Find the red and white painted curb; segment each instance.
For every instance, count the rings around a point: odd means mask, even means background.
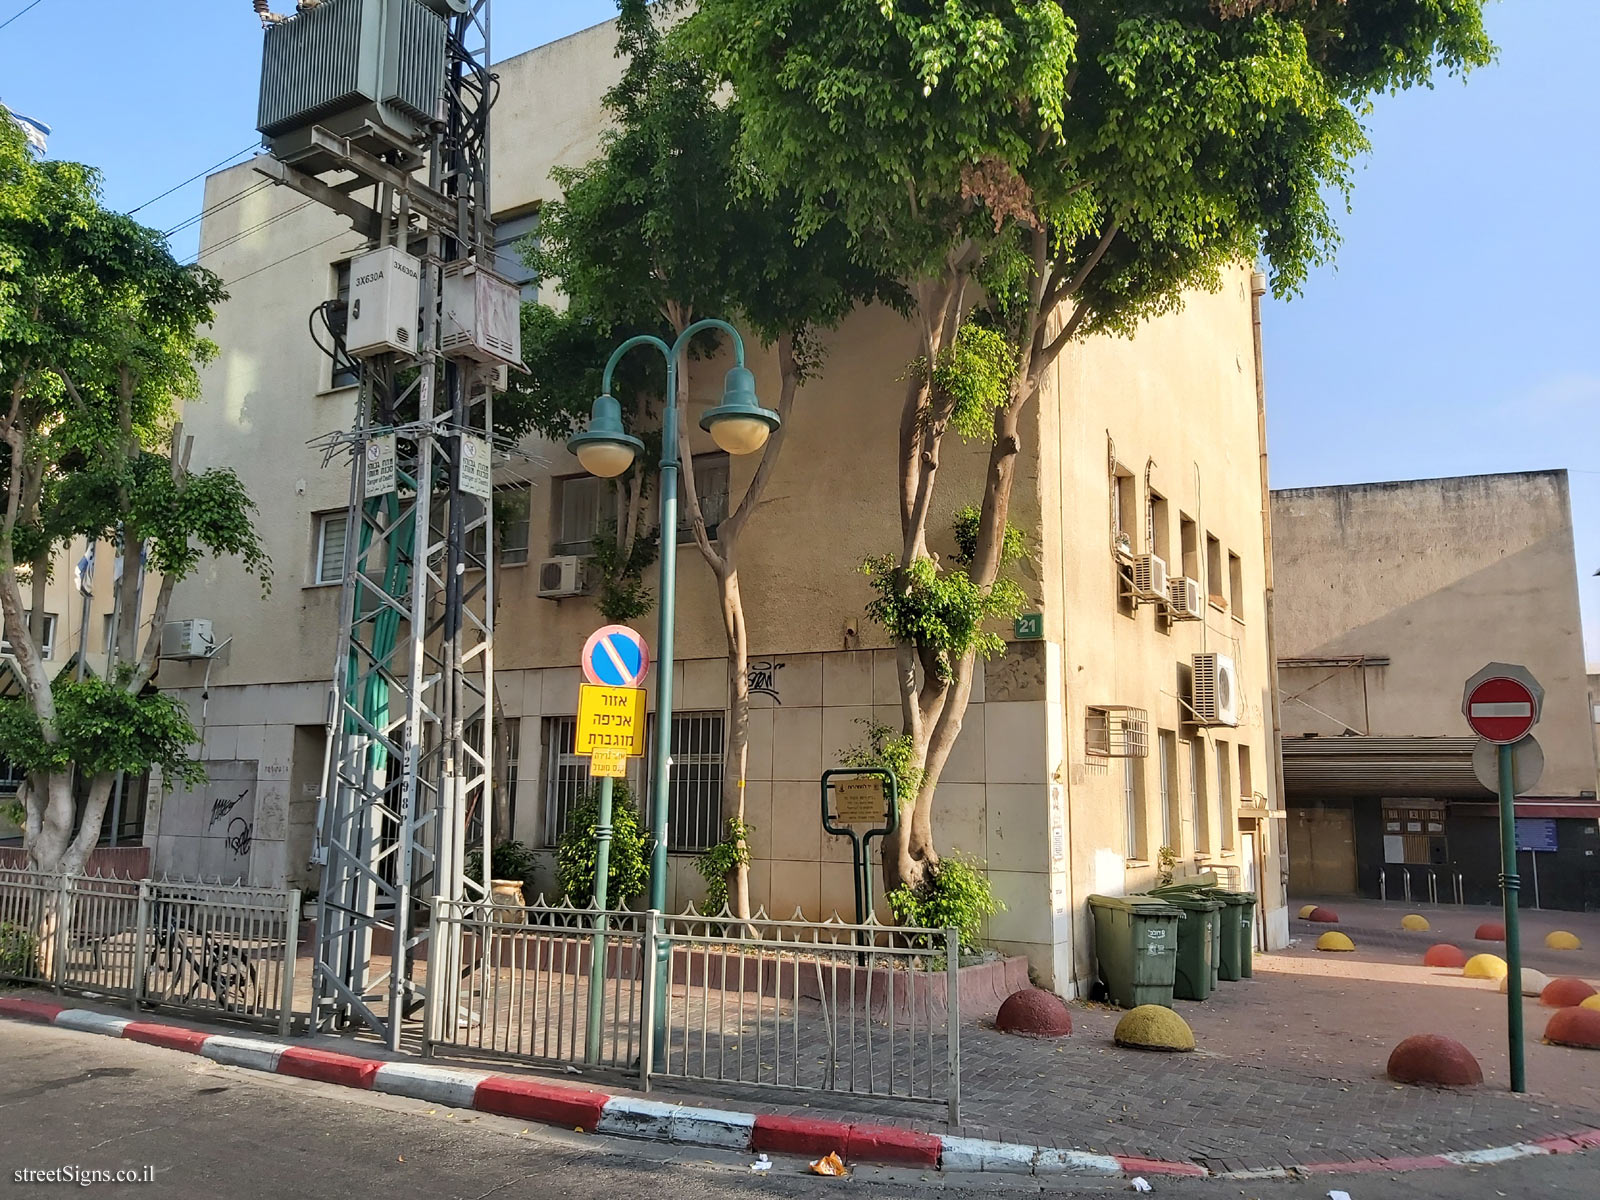
[[[815,1157],[836,1151],[849,1162],[1035,1175],[1076,1174],[1203,1177],[1213,1174],[1199,1164],[924,1133],[899,1127],[832,1119],[744,1113],[606,1093],[525,1077],[499,1075],[409,1061],[385,1061],[261,1038],[216,1034],[158,1022],[137,1020],[20,997],[0,996],[0,1016],[24,1019],[200,1055],[222,1064],[378,1092],[592,1133],[717,1148]],[[1290,1178],[1308,1175],[1376,1171],[1394,1172],[1468,1165],[1487,1165],[1532,1156],[1574,1153],[1600,1147],[1600,1130],[1587,1130],[1509,1146],[1420,1157],[1380,1159],[1225,1173],[1215,1177],[1234,1179]]]

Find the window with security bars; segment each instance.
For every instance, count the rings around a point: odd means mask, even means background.
[[[502,718],[495,752],[496,756],[503,756],[497,764],[505,792],[497,807],[501,808],[507,820],[506,827],[492,829],[493,842],[497,843],[511,839],[516,826],[516,801],[520,744],[520,718]],[[469,849],[477,845],[482,838],[482,823],[485,815],[481,787],[475,787],[468,793],[468,809],[469,815],[466,844]],[[468,724],[464,732],[467,743],[475,752],[482,753],[483,722],[481,717]]]
[[[321,514],[316,517],[314,567],[313,582],[320,585],[342,582],[347,539],[348,516],[344,510]]]
[[[724,757],[724,714],[720,711],[704,713],[677,713],[673,715],[667,823],[669,852],[698,852],[720,840],[720,818]],[[575,754],[576,717],[546,717],[545,846],[556,847],[566,831],[572,812],[593,787],[588,757]],[[636,796],[649,795],[649,766],[654,754],[655,721],[652,715],[647,728],[647,745],[645,758],[631,761],[628,781]]]
[[[1148,757],[1148,714],[1146,710],[1120,705],[1088,706],[1086,713],[1086,750],[1089,755],[1098,757],[1139,758]]]

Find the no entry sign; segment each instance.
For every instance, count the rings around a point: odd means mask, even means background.
[[[1468,681],[1463,704],[1463,711],[1473,731],[1489,742],[1502,745],[1517,742],[1528,734],[1539,719],[1543,690],[1526,669],[1505,664],[1491,664]]]
[[[581,662],[585,678],[593,685],[617,688],[635,688],[641,685],[649,670],[650,658],[643,636],[631,628],[621,625],[608,625],[594,632],[584,646]]]

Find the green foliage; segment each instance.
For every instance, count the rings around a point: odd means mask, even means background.
[[[933,389],[945,397],[950,405],[950,425],[960,435],[969,439],[986,439],[992,436],[993,415],[1008,400],[1011,381],[1017,367],[1016,353],[1006,336],[999,330],[968,322],[963,325],[953,343],[941,351],[929,376]],[[918,363],[918,370],[926,370],[925,364]]]
[[[1158,852],[1158,876],[1160,884],[1164,886],[1172,883],[1178,858],[1178,853],[1173,847],[1163,845]]]
[[[897,798],[902,808],[912,803],[920,789],[924,769],[917,764],[912,736],[870,718],[861,718],[857,721],[866,728],[866,740],[845,750],[841,756],[842,765],[855,768],[886,768],[896,778]]]
[[[201,765],[189,757],[188,747],[200,739],[180,701],[149,688],[134,694],[118,681],[88,677],[80,681],[64,673],[53,682],[56,738],[49,739],[37,714],[24,698],[0,698],[0,754],[32,775],[63,771],[74,765],[88,775],[123,771],[137,775],[158,766],[168,780],[193,788],[207,778]]]
[[[537,863],[536,853],[524,843],[516,840],[504,840],[491,847],[490,858],[490,879],[527,881],[533,876]],[[466,854],[465,869],[468,878],[482,879],[482,849],[473,849]]]
[[[951,854],[943,857],[927,870],[918,886],[901,885],[885,897],[896,920],[901,925],[932,929],[955,928],[959,930],[962,949],[970,953],[980,950],[983,920],[1005,910],[1005,905],[994,896],[990,882],[980,861],[963,855]]]
[[[728,903],[727,877],[736,867],[747,866],[750,862],[748,839],[753,828],[736,818],[727,820],[727,833],[724,839],[703,851],[695,860],[696,868],[706,883],[706,913],[720,913]]]
[[[642,893],[648,881],[651,837],[641,826],[637,807],[630,788],[624,780],[618,779],[613,782],[612,826],[613,834],[608,857],[608,908],[618,908]],[[596,876],[595,831],[599,818],[598,788],[587,795],[569,814],[566,832],[561,839],[557,854],[557,877],[564,894],[573,905],[587,906],[594,897]]]
[[[0,977],[11,976],[32,976],[36,968],[37,940],[30,930],[23,926],[10,922],[0,922]]]
[[[1015,581],[1002,577],[985,589],[962,570],[943,570],[929,557],[920,557],[907,568],[901,568],[892,554],[868,559],[861,568],[877,594],[866,606],[866,612],[895,642],[913,644],[941,679],[953,678],[956,665],[970,653],[988,659],[1004,653],[1005,641],[1000,634],[984,629],[987,622],[1012,619],[1026,605],[1026,595]]]
[[[607,523],[597,530],[592,539],[592,557],[602,579],[597,605],[600,614],[611,623],[627,623],[646,615],[654,605],[654,596],[644,579],[644,574],[655,562],[658,552],[658,537],[654,530],[638,533],[628,555],[622,554],[615,523]]]
[[[957,511],[953,520],[953,531],[956,544],[955,561],[968,567],[976,556],[981,520],[981,509],[976,505],[967,505]],[[1002,535],[1000,561],[1003,566],[1029,557],[1025,536],[1020,529],[1008,523]]]

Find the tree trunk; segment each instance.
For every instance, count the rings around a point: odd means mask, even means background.
[[[746,811],[745,805],[749,734],[748,638],[744,618],[737,569],[725,548],[726,571],[718,574],[719,599],[728,647],[727,670],[728,678],[729,714],[722,793],[721,815],[722,835],[733,840],[739,853],[725,878],[729,909],[734,916],[747,919],[750,915],[748,847],[744,834]]]
[[[30,869],[50,873],[62,871],[72,840],[75,812],[71,769],[30,776],[28,792],[28,824],[32,835],[26,846],[27,863]],[[39,795],[42,781],[43,795]]]

